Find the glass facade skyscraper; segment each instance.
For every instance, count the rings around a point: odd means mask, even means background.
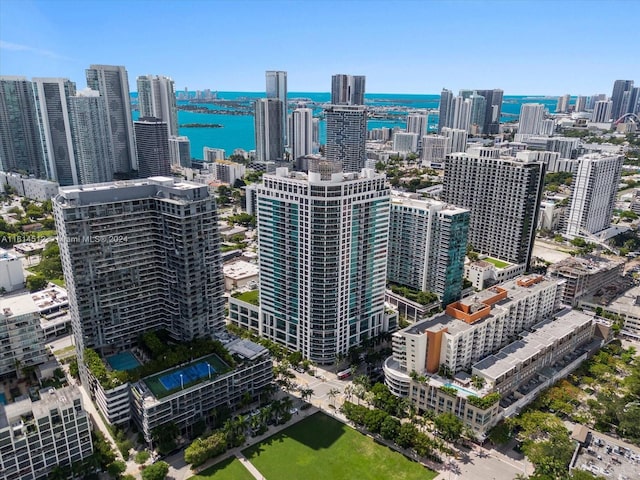
[[[309,174],[289,172],[287,168],[278,168],[275,175],[264,175],[262,184],[257,187],[257,221],[259,244],[260,288],[260,334],[291,349],[301,351],[305,357],[322,364],[334,363],[337,354],[346,354],[349,349],[388,330],[389,326],[384,306],[389,225],[389,188],[385,176],[366,169],[359,173],[343,174],[336,163],[316,160],[311,163]]]

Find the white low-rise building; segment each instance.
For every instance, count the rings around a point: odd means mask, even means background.
[[[16,256],[3,249],[0,249],[0,294],[13,291],[24,287],[24,274],[21,260]]]

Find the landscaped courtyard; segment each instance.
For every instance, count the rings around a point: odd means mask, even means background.
[[[373,440],[338,421],[322,413],[316,413],[275,435],[243,451],[248,460],[254,465],[267,480],[290,479],[320,480],[331,479],[387,480],[391,478],[395,480],[429,480],[438,475],[385,446],[377,444]],[[204,477],[202,478],[223,479],[228,477]]]
[[[199,474],[191,478],[190,480],[254,480],[254,478],[250,472],[241,464],[239,460],[234,457],[231,457],[203,471]]]

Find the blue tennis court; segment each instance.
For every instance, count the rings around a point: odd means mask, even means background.
[[[210,375],[214,375],[217,370],[206,361],[191,365],[179,370],[174,371],[163,376],[159,377],[159,381],[168,391],[191,383]]]
[[[130,351],[126,351],[121,353],[105,358],[113,370],[120,371],[126,371],[135,369],[141,365],[134,355]]]

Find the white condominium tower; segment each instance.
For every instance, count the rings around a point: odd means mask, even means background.
[[[288,103],[287,96],[287,71],[265,71],[266,89],[266,97],[280,100],[282,103],[281,121],[282,129],[280,133],[282,138],[281,140],[283,147],[288,145],[288,141],[286,128],[287,124]]]
[[[611,117],[612,107],[613,104],[612,101],[602,100],[596,102],[591,117],[591,121],[595,123],[608,123]]]
[[[567,236],[572,237],[583,236],[590,234],[595,234],[609,227],[616,199],[621,170],[624,159],[621,155],[593,153],[578,158],[578,170],[572,183],[572,194],[567,225]]]
[[[452,153],[447,157],[444,177],[442,199],[448,203],[471,210],[471,218],[469,232],[469,241],[476,252],[517,264],[525,264],[528,269],[534,241],[540,200],[542,194],[545,168],[542,162],[522,160],[512,157],[501,157],[499,149],[482,147],[470,149],[467,153]]]
[[[283,132],[287,123],[283,123],[283,111],[284,105],[282,101],[276,98],[264,98],[256,100],[255,105],[255,116],[254,120],[256,149],[256,160],[262,162],[282,160],[284,151]]]
[[[434,200],[409,197],[398,193],[392,196],[391,207],[387,277],[389,281],[418,290],[436,293],[444,305],[459,299],[461,293],[469,223],[469,211]]]
[[[119,173],[128,173],[138,169],[133,126],[131,112],[129,87],[127,71],[124,66],[98,65],[92,65],[86,71],[87,86],[91,89],[99,91],[105,99],[108,115],[109,126],[114,150],[115,163],[113,171]]]
[[[173,338],[180,341],[207,337],[224,328],[224,290],[220,256],[220,244],[215,203],[206,186],[163,177],[62,188],[53,200],[63,268],[68,289],[73,333],[78,354],[82,356],[84,348],[92,348],[103,354],[120,351],[136,344],[140,334],[149,330],[166,329]]]
[[[174,81],[170,78],[165,76],[151,75],[146,75],[137,77],[138,103],[140,117],[156,117],[167,123],[168,133],[169,136],[178,136],[178,129],[176,99]]]
[[[311,109],[305,108],[299,108],[294,110],[289,118],[289,144],[291,148],[292,156],[291,156],[294,161],[299,158],[313,153],[313,113]]]
[[[428,124],[428,118],[429,118],[427,113],[409,113],[407,116],[407,120],[406,133],[413,133],[417,134],[419,139],[420,139],[427,134]]]
[[[389,218],[389,189],[385,176],[365,168],[361,173],[343,174],[337,164],[318,159],[311,162],[308,174],[289,172],[287,168],[278,168],[275,175],[264,175],[262,184],[257,187],[257,221],[259,244],[260,290],[260,335],[301,352],[306,357],[321,364],[334,363],[337,354],[346,354],[349,349],[388,330],[388,318],[384,306]]]
[[[344,172],[359,172],[364,166],[366,158],[367,114],[365,107],[361,105],[330,105],[325,109],[326,127],[326,158],[331,162],[340,164]]]
[[[69,105],[75,159],[78,178],[78,183],[85,184],[107,182],[113,179],[114,156],[109,127],[105,100],[96,90],[84,89],[68,99]]]
[[[332,76],[331,104],[338,105],[364,105],[365,85],[366,77],[343,74],[337,74]]]
[[[69,112],[69,98],[75,95],[76,91],[75,83],[63,78],[33,78],[33,85],[34,95],[41,135],[45,162],[52,175],[52,180],[57,181],[61,186],[74,185],[80,183],[76,165],[72,139],[71,122]]]
[[[524,134],[537,135],[541,133],[544,117],[544,105],[535,103],[526,103],[521,106],[519,119],[518,134]]]

